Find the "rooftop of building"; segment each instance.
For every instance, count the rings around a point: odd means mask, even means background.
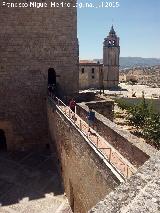
[[[79,65],[86,66],[102,66],[103,64],[102,63],[90,60],[80,60],[79,63]]]

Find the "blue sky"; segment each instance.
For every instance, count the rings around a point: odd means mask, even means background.
[[[121,56],[144,57],[153,57],[160,58],[160,0],[111,0],[110,2],[119,2],[120,6],[117,8],[78,8],[78,36],[80,47],[80,59],[85,59],[102,58],[103,44],[104,36],[105,38],[108,34],[112,24],[113,23],[115,30],[120,38]],[[101,5],[102,0],[78,0],[79,3],[91,3],[95,6]]]

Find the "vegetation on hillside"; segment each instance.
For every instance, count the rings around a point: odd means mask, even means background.
[[[141,99],[140,103],[132,105],[127,103],[126,101],[122,99],[118,99],[116,100],[118,107],[122,109],[122,110],[126,110],[127,114],[127,117],[126,117],[128,124],[134,126],[138,132],[141,132],[144,138],[152,144],[157,148],[160,149],[160,114],[154,112],[152,104],[152,100],[150,103],[146,103],[146,101],[143,92],[142,97],[142,101]]]

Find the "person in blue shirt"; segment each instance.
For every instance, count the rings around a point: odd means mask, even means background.
[[[95,116],[95,112],[92,111],[92,108],[89,108],[89,112],[87,112],[87,116],[88,122],[89,127],[88,132],[90,132],[90,128],[91,126],[94,130]]]

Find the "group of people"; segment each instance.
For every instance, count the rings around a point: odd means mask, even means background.
[[[95,118],[95,112],[91,109],[93,108],[89,108],[89,111],[87,113],[88,126],[89,126],[88,132],[90,132],[90,128],[91,126],[94,130]],[[76,109],[76,101],[73,99],[71,99],[69,103],[69,106],[71,110],[75,113]]]

